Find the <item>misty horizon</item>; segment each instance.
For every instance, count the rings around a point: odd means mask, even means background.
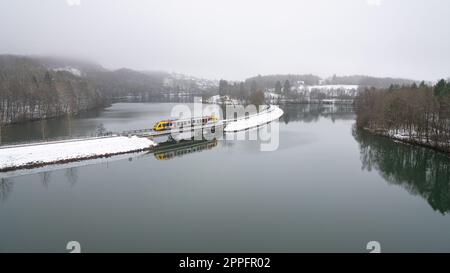
[[[395,77],[431,81],[450,77],[450,51],[450,34],[440,31],[440,27],[450,25],[450,3],[441,1],[366,0],[322,1],[247,1],[243,3],[236,1],[155,1],[53,0],[38,3],[19,0],[0,2],[0,25],[7,26],[0,29],[1,40],[0,54],[66,57],[87,60],[97,63],[108,69],[128,68],[141,71],[162,71],[180,73],[208,79],[224,79],[236,81],[258,75],[277,74],[313,74],[325,78],[334,75],[365,75],[377,77]],[[16,20],[17,13],[26,19]]]

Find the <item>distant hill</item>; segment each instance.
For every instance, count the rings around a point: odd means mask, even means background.
[[[121,97],[119,96],[149,93],[154,94],[159,93],[162,89],[164,78],[167,77],[168,73],[162,72],[141,72],[126,68],[123,68],[115,70],[109,70],[96,63],[93,62],[67,58],[45,57],[35,57],[34,59],[42,64],[47,68],[53,70],[65,71],[70,72],[88,81],[96,87],[102,94],[106,98]]]

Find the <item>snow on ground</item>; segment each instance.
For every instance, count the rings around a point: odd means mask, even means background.
[[[153,141],[145,138],[141,138],[134,136],[131,137],[117,136],[115,137],[98,138],[92,139],[75,141],[59,142],[29,146],[14,146],[0,149],[0,170],[11,168],[26,167],[30,167],[34,165],[41,165],[69,160],[85,159],[90,158],[117,154],[147,149],[156,145]]]
[[[232,122],[228,123],[224,130],[226,132],[242,131],[243,130],[266,124],[267,123],[276,120],[284,114],[283,110],[276,106],[271,105],[269,109],[252,116],[248,117],[248,119],[242,119]]]
[[[45,172],[55,171],[65,169],[76,168],[81,167],[98,164],[106,164],[117,161],[127,159],[133,158],[133,159],[142,157],[148,154],[147,150],[142,152],[130,153],[117,155],[109,157],[98,158],[86,160],[75,161],[67,163],[55,164],[47,165],[30,169],[20,169],[9,171],[4,172],[0,172],[0,179],[5,178],[12,178],[20,176],[27,175],[39,174]]]

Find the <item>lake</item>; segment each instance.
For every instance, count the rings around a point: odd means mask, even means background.
[[[0,252],[68,252],[65,247],[68,241],[79,241],[83,252],[365,252],[368,241],[379,241],[383,252],[450,251],[450,157],[428,149],[397,143],[386,138],[373,136],[354,130],[355,116],[351,108],[346,107],[311,105],[291,105],[282,107],[285,112],[279,123],[279,147],[274,152],[260,151],[260,141],[224,140],[212,141],[158,153],[145,153],[103,160],[97,164],[61,166],[57,169],[26,171],[17,176],[3,176],[0,181]],[[108,132],[151,127],[156,121],[167,118],[174,104],[154,103],[117,103],[106,109],[93,111],[75,117],[12,125],[2,129],[2,144],[8,143],[74,135],[88,135],[94,133],[101,123]]]

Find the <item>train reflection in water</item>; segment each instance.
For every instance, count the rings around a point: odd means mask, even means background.
[[[179,157],[196,152],[199,152],[212,149],[218,145],[217,139],[209,140],[187,140],[175,141],[173,140],[162,143],[159,144],[157,149],[155,150],[154,155],[157,160],[165,160],[174,159],[175,157]]]

